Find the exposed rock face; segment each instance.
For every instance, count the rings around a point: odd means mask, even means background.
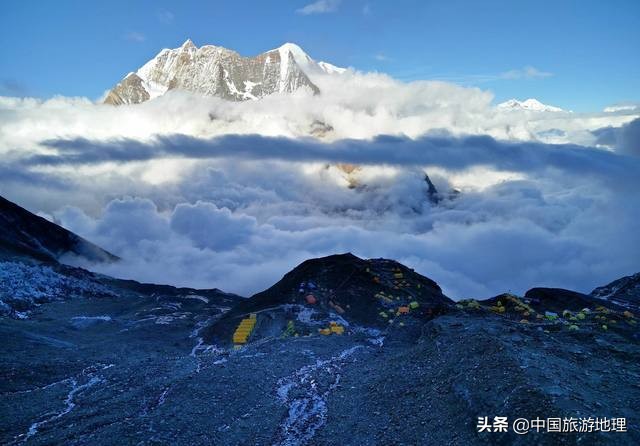
[[[104,102],[108,104],[117,105],[132,103],[140,103],[150,99],[150,95],[144,87],[144,82],[136,73],[129,73],[126,77],[109,92]]]
[[[120,260],[119,258],[77,235],[43,218],[33,214],[25,209],[5,199],[0,196],[0,254],[5,253],[18,256],[27,255],[43,260],[56,260],[66,254],[70,254],[82,257],[94,262],[108,262]]]
[[[616,280],[604,286],[596,288],[591,292],[591,296],[609,301],[622,306],[634,309],[635,311],[640,310],[640,273],[635,274],[630,276],[626,276]]]
[[[162,95],[170,90],[183,90],[238,101],[262,98],[273,93],[290,93],[305,87],[316,95],[320,89],[309,79],[308,74],[339,74],[345,70],[323,62],[316,62],[297,45],[288,43],[278,48],[253,57],[244,57],[234,51],[221,47],[210,45],[196,47],[191,40],[187,40],[179,49],[164,49],[136,72],[128,74],[106,97],[105,103],[115,105],[140,103]]]
[[[538,310],[547,310],[561,313],[563,310],[578,311],[584,308],[595,307],[601,303],[592,297],[575,291],[557,288],[551,288],[537,287],[531,289],[526,292],[524,298],[527,299],[532,307]],[[613,309],[620,310],[619,306],[611,305],[607,305]]]
[[[433,203],[433,204],[437,204],[440,202],[441,198],[435,186],[427,174],[425,172],[425,182],[427,183],[428,189],[427,194],[429,201]]]

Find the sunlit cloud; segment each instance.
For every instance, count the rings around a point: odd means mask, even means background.
[[[142,104],[118,107],[97,104],[85,98],[58,97],[46,100],[0,96],[0,193],[34,211],[52,216],[59,222],[125,259],[117,265],[87,266],[115,276],[187,286],[215,287],[248,295],[272,284],[294,265],[310,257],[349,251],[364,257],[392,257],[437,280],[452,297],[486,297],[509,289],[518,293],[536,284],[585,290],[636,270],[640,253],[627,248],[638,244],[640,160],[632,152],[636,116],[628,110],[595,114],[504,111],[494,106],[491,92],[442,82],[400,82],[387,76],[350,71],[340,76],[313,77],[322,94],[272,95],[262,100],[237,103],[175,91]],[[426,173],[439,192],[438,205],[431,199]],[[340,163],[352,164],[352,169],[340,169]]]

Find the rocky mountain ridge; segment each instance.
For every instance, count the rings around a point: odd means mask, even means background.
[[[78,256],[94,262],[117,261],[118,257],[73,233],[41,217],[36,215],[0,196],[0,252],[24,254],[43,260],[58,260],[64,255]]]
[[[108,92],[104,102],[111,105],[138,104],[162,95],[171,90],[182,90],[221,98],[233,101],[256,100],[275,93],[292,93],[300,89],[305,89],[317,95],[320,91],[310,78],[314,76],[342,74],[345,70],[325,62],[316,62],[297,45],[288,43],[254,57],[244,57],[234,51],[219,46],[207,45],[198,48],[189,38],[181,47],[173,49],[164,49],[135,72],[128,73],[121,82]]]
[[[632,275],[623,277],[603,286],[596,288],[591,292],[591,296],[600,299],[607,300],[613,304],[628,308],[633,311],[640,312],[640,272]]]

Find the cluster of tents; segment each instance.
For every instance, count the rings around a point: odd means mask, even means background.
[[[634,327],[637,323],[634,314],[629,311],[617,312],[599,305],[592,309],[586,307],[576,311],[565,309],[560,313],[552,311],[542,311],[538,312],[528,304],[525,300],[513,295],[506,295],[496,301],[494,305],[490,305],[488,309],[496,314],[519,318],[519,322],[524,324],[535,323],[564,326],[571,331],[576,331],[583,327],[595,327],[606,331],[612,326],[623,322]],[[484,307],[477,301],[473,299],[459,301],[456,305],[457,309],[468,310],[479,310]]]
[[[326,336],[328,335],[335,334],[339,335],[344,334],[345,329],[344,326],[343,326],[336,322],[332,321],[331,323],[330,321],[329,327],[319,329],[319,333]]]
[[[410,314],[410,312],[419,308],[420,306],[419,302],[415,301],[412,301],[405,305],[393,306],[389,309],[380,311],[379,314],[383,319],[387,319],[389,323],[393,322],[395,317],[406,315]]]
[[[240,323],[236,329],[233,335],[233,342],[236,348],[239,348],[246,343],[252,332],[254,328],[257,321],[257,316],[255,313],[251,313],[247,318],[242,319]]]

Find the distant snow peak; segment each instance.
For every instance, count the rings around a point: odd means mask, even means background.
[[[342,67],[338,67],[329,63],[321,61],[322,62],[318,62],[318,65],[322,70],[323,71],[328,74],[341,74],[346,73],[347,69]]]
[[[311,75],[320,73],[329,74],[341,74],[345,72],[345,68],[338,67],[326,62],[321,61],[317,62],[306,53],[301,47],[294,43],[287,42],[278,48],[271,51],[278,51],[281,56],[281,60],[287,60],[287,56],[290,52],[295,62],[306,74]]]
[[[180,48],[184,51],[185,50],[192,50],[190,49],[196,50],[197,48],[191,39],[188,38],[183,44]]]
[[[293,43],[287,43],[277,48],[254,57],[244,57],[232,50],[212,45],[205,45],[199,48],[189,38],[177,49],[164,49],[134,73],[130,73],[108,93],[104,102],[115,105],[140,103],[163,95],[170,90],[183,90],[210,96],[215,96],[234,101],[256,100],[274,93],[291,93],[302,88],[308,89],[316,95],[321,91],[313,82],[310,77],[322,74],[334,75],[344,73],[345,69],[323,62],[316,62],[300,47]]]
[[[497,108],[508,110],[523,110],[545,112],[560,112],[565,111],[558,107],[553,106],[544,104],[534,98],[530,98],[524,101],[519,101],[515,99],[511,99],[505,102],[498,104]]]

